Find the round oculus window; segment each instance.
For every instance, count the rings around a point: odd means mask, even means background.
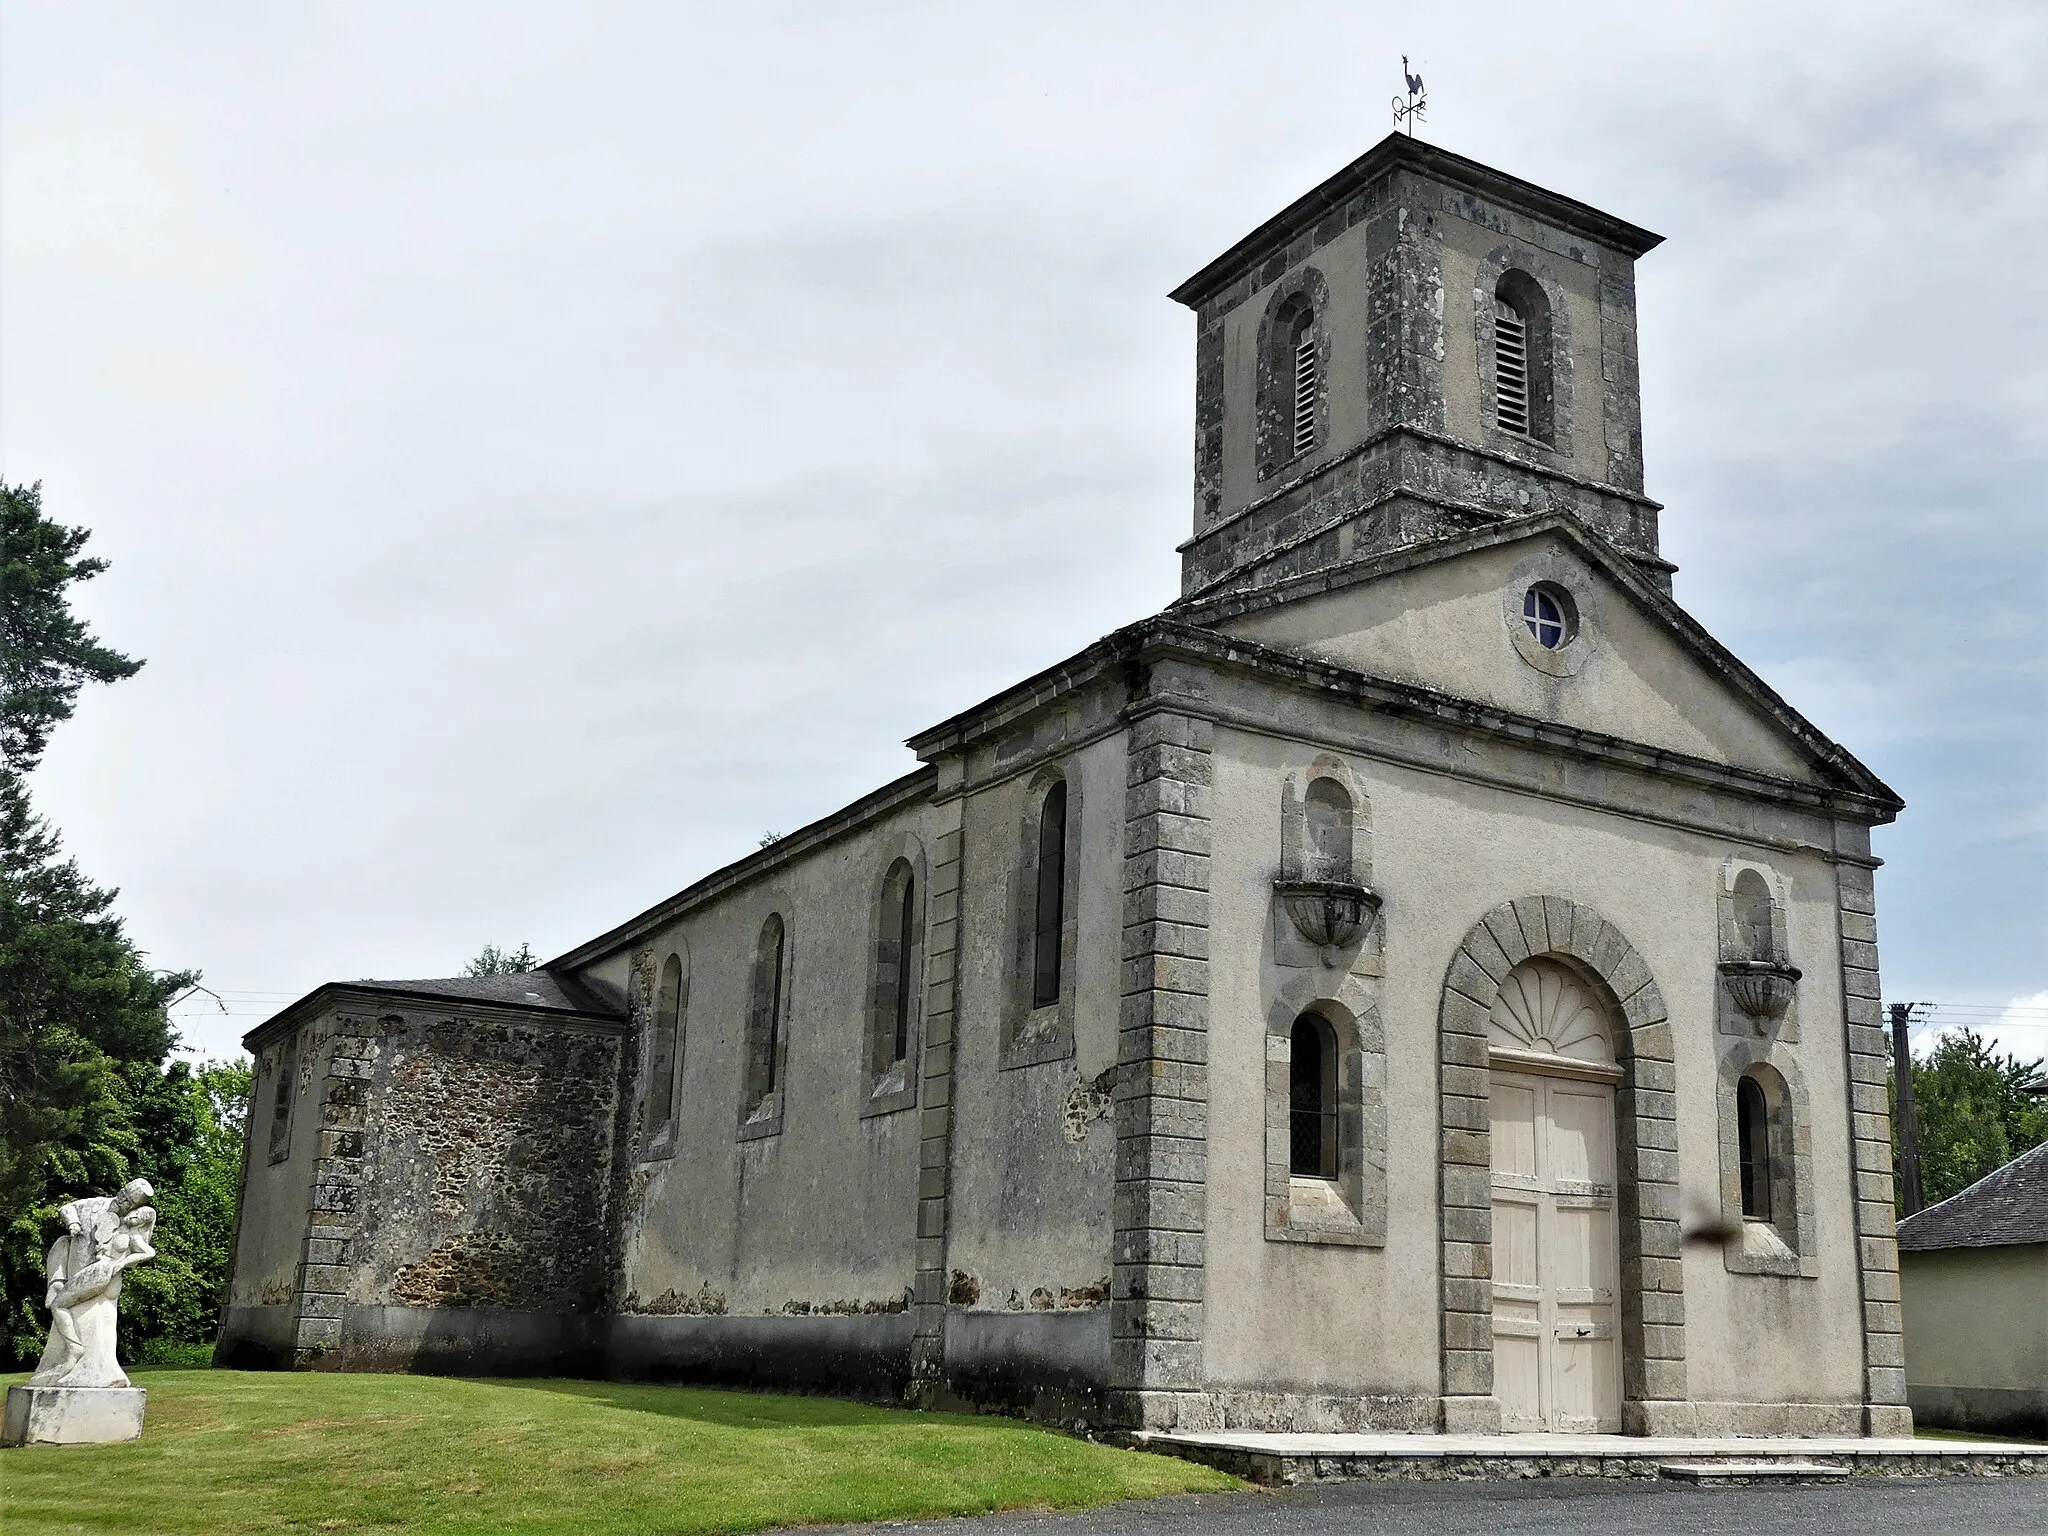
[[[1577,636],[1577,616],[1575,606],[1569,594],[1562,587],[1546,582],[1533,585],[1526,591],[1523,607],[1523,620],[1529,632],[1539,646],[1552,651],[1561,650]]]

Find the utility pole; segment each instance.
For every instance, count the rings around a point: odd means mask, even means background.
[[[1909,1028],[1917,1003],[1893,1003],[1889,1005],[1893,1050],[1895,1109],[1898,1128],[1899,1164],[1897,1171],[1905,1214],[1910,1216],[1923,1209],[1924,1204],[1919,1155],[1917,1116],[1913,1085],[1912,1060],[1909,1042]]]

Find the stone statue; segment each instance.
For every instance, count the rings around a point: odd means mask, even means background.
[[[46,1303],[52,1313],[51,1331],[38,1367],[28,1384],[33,1387],[127,1388],[130,1384],[116,1357],[118,1302],[126,1270],[155,1256],[152,1240],[156,1219],[151,1184],[137,1178],[111,1197],[97,1196],[70,1202],[61,1209],[66,1233],[54,1243],[48,1253]]]

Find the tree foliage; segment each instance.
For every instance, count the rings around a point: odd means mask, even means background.
[[[516,951],[502,950],[494,945],[486,945],[476,958],[465,964],[464,971],[465,976],[476,977],[526,973],[537,969],[540,961],[528,943],[523,942]]]
[[[63,851],[56,831],[33,811],[25,778],[86,682],[127,678],[142,664],[102,646],[70,611],[68,589],[106,569],[103,561],[79,558],[88,534],[42,517],[40,487],[0,487],[0,1365],[32,1359],[44,1336],[43,1261],[63,1201],[112,1190],[131,1177],[148,1177],[158,1190],[160,1257],[134,1272],[124,1287],[123,1340],[131,1349],[148,1337],[202,1338],[215,1324],[239,1173],[239,1128],[248,1089],[245,1067],[165,1065],[174,1043],[165,1010],[194,975],[154,970],[127,936],[114,909],[116,891],[95,885]]]
[[[1924,1056],[1914,1056],[1913,1075],[1923,1194],[1928,1206],[1952,1196],[2019,1155],[2048,1140],[2048,1101],[2025,1091],[2043,1077],[2044,1063],[1997,1052],[1981,1036],[1968,1029],[1942,1035]]]
[[[134,675],[143,664],[101,644],[71,611],[68,589],[105,571],[105,560],[80,557],[89,531],[60,525],[42,515],[40,484],[9,486],[0,481],[0,762],[20,773],[35,767],[55,725],[72,717],[77,695],[87,681],[112,682]]]

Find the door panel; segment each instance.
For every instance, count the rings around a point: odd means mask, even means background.
[[[1493,1142],[1492,1158],[1495,1175],[1519,1175],[1532,1178],[1537,1174],[1536,1122],[1540,1089],[1535,1079],[1514,1079],[1495,1074],[1492,1080],[1491,1118]]]
[[[1545,1118],[1543,1127],[1548,1133],[1548,1157],[1543,1176],[1555,1181],[1612,1184],[1613,1091],[1604,1084],[1590,1084],[1556,1079],[1544,1081]]]
[[[1620,1429],[1620,1372],[1616,1332],[1618,1257],[1615,1220],[1613,1090],[1606,1084],[1497,1070],[1492,1077],[1495,1384],[1506,1428],[1588,1432]]]
[[[1538,1255],[1539,1208],[1537,1198],[1516,1199],[1512,1196],[1521,1192],[1496,1191],[1494,1202],[1494,1247],[1493,1264],[1495,1285],[1527,1289],[1533,1294],[1539,1286]]]

